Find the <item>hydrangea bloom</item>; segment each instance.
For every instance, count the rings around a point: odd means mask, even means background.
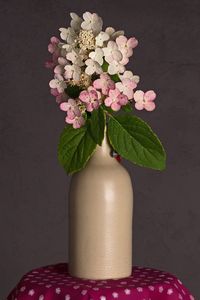
[[[100,104],[101,95],[94,87],[90,86],[87,90],[81,92],[79,96],[79,99],[86,104],[86,110],[90,112],[91,112],[95,109],[99,109],[98,108]]]
[[[93,83],[93,87],[94,85],[95,89],[100,89],[103,95],[108,95],[110,89],[111,90],[115,88],[115,84],[111,79],[109,75],[105,73],[104,73],[102,74],[101,74],[99,79],[96,79]]]
[[[105,100],[104,102],[106,106],[110,107],[115,111],[116,111],[120,110],[121,106],[126,105],[128,103],[128,99],[126,95],[121,94],[119,90],[117,88],[113,90],[111,90],[109,91],[109,95]]]
[[[95,13],[86,12],[83,14],[83,18],[84,20],[81,25],[82,29],[87,30],[92,30],[96,36],[102,29],[103,23],[103,22],[101,18]]]
[[[73,99],[69,99],[68,102],[64,102],[60,104],[60,109],[63,111],[67,112],[67,115],[65,119],[66,123],[71,124],[72,124],[74,129],[79,128],[84,125],[85,121],[82,115],[81,111],[78,106],[76,101]]]
[[[102,69],[98,62],[94,61],[96,60],[91,59],[87,59],[85,62],[86,66],[87,66],[85,70],[85,73],[89,75],[91,75],[95,73],[100,74],[102,73]]]
[[[61,109],[67,113],[66,122],[76,128],[83,126],[89,117],[88,112],[92,112],[103,104],[109,107],[114,111],[118,111],[122,106],[133,102],[136,109],[140,110],[145,109],[148,111],[155,109],[155,94],[152,90],[145,93],[141,91],[135,91],[139,82],[139,76],[135,75],[130,71],[125,69],[129,59],[138,43],[137,39],[133,37],[127,38],[122,30],[115,31],[114,27],[107,27],[104,31],[102,19],[95,13],[85,12],[82,17],[74,13],[70,14],[71,18],[70,27],[67,28],[63,27],[59,28],[61,41],[56,37],[52,37],[48,46],[48,50],[52,56],[52,59],[46,62],[46,67],[53,69],[53,79],[48,83],[51,89],[51,93],[60,105]]]
[[[137,110],[141,110],[146,109],[148,111],[153,111],[155,109],[155,105],[154,101],[156,97],[155,91],[151,90],[144,93],[143,91],[139,90],[134,93],[135,107]]]
[[[116,86],[119,90],[121,92],[128,97],[129,100],[133,99],[133,91],[137,86],[137,85],[134,80],[126,78],[123,78],[121,82],[117,82],[116,85]]]

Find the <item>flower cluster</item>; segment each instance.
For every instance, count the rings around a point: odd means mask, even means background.
[[[52,55],[51,61],[46,62],[46,67],[54,70],[54,77],[50,82],[51,94],[56,97],[56,102],[60,104],[60,109],[66,112],[66,122],[75,128],[79,128],[85,124],[88,114],[97,109],[102,105],[109,107],[114,111],[119,111],[123,106],[133,102],[136,109],[140,110],[145,109],[149,111],[155,110],[155,105],[154,100],[156,96],[155,92],[151,90],[145,93],[140,90],[136,90],[139,80],[139,76],[135,75],[130,71],[126,70],[125,66],[128,64],[130,58],[133,54],[133,50],[138,44],[137,39],[133,37],[129,38],[125,37],[123,31],[115,31],[113,27],[108,27],[103,31],[103,23],[101,18],[96,13],[84,12],[82,19],[76,14],[71,12],[71,23],[69,28],[60,28],[60,41],[57,37],[52,37],[48,46],[48,50]]]

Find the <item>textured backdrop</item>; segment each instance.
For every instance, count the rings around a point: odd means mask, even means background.
[[[133,166],[125,162],[132,176],[135,194],[133,259],[135,265],[144,265],[163,269],[177,275],[198,299],[200,295],[200,201],[199,196],[200,162],[200,100],[199,96],[200,80],[200,0],[178,0],[174,1],[122,0],[81,1],[73,0],[0,0],[0,27],[1,31],[0,62],[1,69],[0,80],[0,298],[4,299],[10,290],[25,272],[39,266],[58,262],[67,261],[67,192],[70,180],[57,162],[56,149],[59,135],[64,125],[64,115],[59,110],[49,92],[48,83],[51,76],[49,71],[44,68],[44,62],[48,57],[47,46],[50,35],[58,35],[58,28],[69,24],[69,12],[82,13],[87,10],[98,13],[104,20],[105,25],[111,25],[117,29],[123,28],[128,36],[135,35],[140,41],[130,65],[135,74],[141,75],[140,87],[145,89],[154,88],[158,94],[156,111],[151,113],[138,112],[139,116],[150,122],[151,126],[161,138],[168,154],[167,169],[163,172],[154,171]]]

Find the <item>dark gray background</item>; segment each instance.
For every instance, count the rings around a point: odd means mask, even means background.
[[[44,67],[44,61],[49,58],[47,47],[50,36],[58,34],[58,28],[69,24],[69,12],[82,13],[87,10],[97,13],[103,17],[105,26],[111,25],[117,29],[124,29],[128,36],[135,35],[140,41],[129,67],[141,77],[140,88],[148,89],[154,88],[158,94],[156,111],[151,113],[140,112],[136,113],[149,122],[162,140],[168,153],[167,170],[162,172],[139,168],[125,162],[133,178],[135,197],[134,226],[134,249],[133,254],[134,264],[159,268],[176,274],[198,299],[200,295],[200,203],[199,199],[200,151],[199,133],[200,129],[200,99],[199,95],[200,81],[200,1],[190,0],[176,1],[142,0],[103,1],[31,0],[0,0],[0,26],[1,30],[0,63],[1,68],[0,83],[0,241],[0,298],[4,299],[23,274],[33,268],[48,264],[67,261],[67,193],[70,179],[59,165],[57,161],[56,151],[59,135],[64,125],[64,115],[59,110],[53,98],[49,93],[48,82],[52,75]]]

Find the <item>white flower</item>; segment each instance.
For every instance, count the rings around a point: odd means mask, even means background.
[[[66,58],[74,64],[78,66],[79,66],[79,67],[84,65],[80,56],[78,52],[74,50],[71,51],[73,52],[69,52],[66,56]]]
[[[109,64],[108,68],[108,72],[111,76],[112,75],[119,73],[123,73],[125,69],[125,67],[123,65],[116,61],[113,61],[113,62]]]
[[[78,81],[80,80],[81,72],[81,68],[78,66],[74,64],[75,65],[67,65],[65,66],[65,70],[64,77],[67,79],[73,79],[74,81]]]
[[[57,89],[59,93],[63,93],[65,88],[67,87],[66,82],[65,84],[63,76],[59,74],[55,74],[54,79],[53,79],[49,82],[49,86],[52,88],[56,88]]]
[[[117,44],[113,41],[109,41],[107,47],[104,47],[103,50],[105,56],[105,60],[109,63],[114,62],[112,61],[116,61],[118,62],[122,59],[122,55],[118,48]]]
[[[69,27],[70,28],[60,28],[59,31],[61,32],[60,35],[61,39],[65,41],[67,41],[67,43],[71,45],[72,44],[74,43],[77,37],[77,36],[73,28]]]
[[[89,57],[96,62],[100,63],[98,64],[101,65],[103,64],[103,59],[104,53],[102,49],[98,48],[96,48],[95,51],[90,52]]]
[[[66,295],[65,296],[65,300],[70,300],[70,298],[71,298],[69,294],[68,294]]]
[[[91,75],[95,73],[100,74],[103,72],[101,67],[98,62],[97,62],[92,59],[87,59],[85,62],[85,63],[87,66],[85,70],[85,73],[89,75]]]
[[[62,44],[62,46],[63,50],[64,50],[68,53],[72,51],[74,48],[72,45],[66,44]]]
[[[72,19],[70,25],[73,29],[75,31],[79,31],[81,27],[81,24],[83,20],[75,13],[71,12],[70,15]]]
[[[83,18],[84,20],[81,25],[81,28],[85,30],[92,30],[95,35],[96,35],[102,30],[103,22],[101,18],[95,13],[86,12],[83,14]]]
[[[129,79],[133,80],[137,85],[139,83],[140,77],[137,75],[132,75],[134,74],[130,71],[126,71],[121,75],[119,75],[119,76],[121,80],[125,79]]]
[[[44,300],[44,296],[42,295],[40,295],[38,300]]]
[[[109,38],[110,38],[108,33],[102,31],[96,36],[95,41],[96,39],[96,46],[103,47],[104,42],[109,40]]]
[[[109,36],[111,40],[115,40],[118,36],[123,35],[124,35],[124,31],[114,31],[116,30],[112,27],[107,27],[105,31]]]

